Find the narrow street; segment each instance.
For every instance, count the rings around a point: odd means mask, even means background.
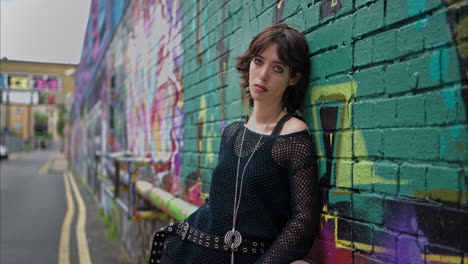
[[[11,157],[8,161],[0,161],[0,185],[1,189],[0,228],[1,243],[0,254],[0,264],[41,263],[47,264],[54,263],[62,264],[107,263],[130,263],[128,255],[124,248],[116,238],[111,239],[106,232],[106,227],[101,218],[97,204],[92,197],[82,185],[80,180],[67,171],[67,162],[60,153],[53,151],[38,151]]]

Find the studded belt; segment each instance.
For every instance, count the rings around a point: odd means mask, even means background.
[[[225,243],[224,237],[208,234],[192,227],[186,222],[181,222],[179,223],[172,223],[160,229],[155,235],[153,239],[152,250],[151,248],[150,264],[159,263],[159,261],[164,244],[167,235],[176,235],[182,240],[188,241],[198,246],[214,250],[225,252],[231,252],[231,248]],[[270,244],[262,241],[258,241],[242,239],[242,241],[239,246],[234,249],[234,252],[239,254],[262,255],[269,248]]]

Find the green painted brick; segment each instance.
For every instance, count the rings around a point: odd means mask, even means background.
[[[440,84],[440,51],[432,51],[434,52],[424,54],[415,59],[411,60],[407,62],[409,74],[417,77],[417,88],[419,89],[431,87],[435,86]]]
[[[432,128],[402,128],[400,129],[388,129],[383,131],[384,151],[384,156],[390,158],[412,159],[427,160],[436,160],[439,155],[439,136],[438,131]]]
[[[406,162],[400,166],[400,195],[402,195],[410,197],[425,198],[427,194],[426,179],[426,166],[419,164],[413,164]]]
[[[380,130],[376,130],[372,129],[373,130],[356,130],[354,137],[354,157],[382,157],[382,135]],[[357,135],[359,131],[360,135]]]
[[[413,22],[413,24],[406,25],[402,27],[397,30],[396,41],[396,48],[397,56],[407,55],[413,53],[420,51],[424,48],[423,33],[421,30],[417,29]]]
[[[373,252],[373,239],[374,241],[373,232],[373,225],[365,224],[356,221],[352,223],[352,225],[353,241],[354,245],[363,244],[368,246],[360,248],[359,247],[360,251],[361,251],[369,253]],[[355,261],[356,259],[356,255],[355,255]]]
[[[386,4],[386,9],[385,24],[391,24],[407,18],[408,16],[407,1],[412,1],[410,0],[393,0],[391,1],[387,1]]]
[[[383,193],[393,195],[397,195],[398,191],[398,165],[394,163],[388,162],[374,162],[374,170],[375,172],[372,179],[373,181],[373,188],[375,192]]]
[[[372,95],[380,93],[384,90],[384,72],[383,67],[376,67],[368,69],[356,72],[353,76],[353,79],[358,83],[357,92],[357,97],[363,96]]]
[[[451,126],[440,128],[440,138],[439,142],[440,146],[440,160],[450,161],[466,162],[466,154],[468,147],[468,127],[465,122],[465,125],[459,125]]]
[[[302,14],[304,22],[305,30],[310,29],[308,28],[314,27],[318,25],[320,21],[320,2],[314,4],[314,2],[311,3],[307,1],[301,1],[303,6],[302,7]]]
[[[425,93],[426,99],[425,109],[426,115],[426,123],[429,125],[438,125],[450,123],[456,121],[457,117],[457,110],[456,105],[460,103],[461,97],[459,93],[460,92],[458,87],[446,87],[441,90],[432,92]]]
[[[397,126],[423,126],[426,124],[425,115],[425,96],[421,95],[417,95],[415,96],[408,96],[402,97],[397,99]]]
[[[310,52],[316,52],[316,51],[334,46],[342,46],[344,42],[347,45],[351,43],[352,27],[353,16],[350,15],[340,19],[334,21],[327,25],[321,27],[317,29],[306,35],[307,41],[312,44],[310,48]]]
[[[380,99],[375,105],[374,110],[374,114],[375,118],[379,121],[379,126],[382,127],[392,127],[396,126],[396,119],[397,115],[396,108],[396,98],[392,98],[390,99]]]
[[[286,1],[283,1],[282,6],[282,18],[289,17],[294,14],[297,15],[295,16],[299,15],[294,13],[296,13],[301,10],[302,6],[301,1],[299,0],[290,0]],[[278,4],[277,4],[272,8],[278,8]]]
[[[384,16],[384,0],[379,0],[367,7],[362,8],[357,11],[355,17],[354,24],[354,28],[353,35],[358,36],[378,29],[383,26]]]
[[[377,194],[365,193],[355,193],[352,195],[353,203],[353,208],[354,212],[353,215],[355,219],[377,224],[381,224],[383,221],[382,217],[383,215],[383,198]]]
[[[446,9],[439,11],[427,19],[427,22],[423,30],[424,38],[424,44],[426,48],[436,47],[453,41],[447,21],[446,14]]]
[[[365,190],[371,191],[373,186],[372,185],[373,163],[374,162],[366,161],[359,161],[361,162],[354,163],[353,166],[353,187],[354,189]]]
[[[462,62],[460,62],[458,55],[459,54],[456,47],[451,47],[449,48],[443,48],[441,51],[441,57],[440,61],[441,65],[441,76],[442,80],[446,83],[450,82],[459,81],[463,78],[460,73],[460,68],[464,68],[461,66]],[[468,49],[468,42],[463,46],[459,45],[458,49],[460,52],[460,56],[463,61],[463,59],[461,54],[463,49],[466,52]],[[468,73],[465,69],[466,76],[464,76],[465,80],[468,76]]]
[[[411,75],[408,71],[408,66],[404,63],[396,63],[390,65],[386,67],[385,72],[385,90],[387,94],[392,94],[404,92],[412,90],[416,85],[417,78],[415,75]]]
[[[373,100],[367,100],[363,101],[359,101],[353,104],[352,108],[353,112],[353,126],[357,128],[373,128],[377,126],[378,125],[374,117],[374,109],[375,101]]]
[[[354,46],[354,56],[353,54],[354,61],[354,65],[359,66],[366,65],[372,63],[372,59],[373,41],[373,37],[370,37],[356,42]]]
[[[454,168],[434,166],[428,166],[427,173],[427,189],[429,193],[429,197],[436,200],[447,200],[458,201],[458,194],[460,190],[459,183],[461,172],[460,168]]]
[[[396,30],[391,30],[379,34],[374,36],[373,51],[372,50],[373,56],[373,62],[378,62],[390,60],[396,57],[397,53],[396,46]]]
[[[353,212],[352,205],[351,194],[349,191],[338,189],[330,189],[328,195],[328,212],[342,216],[354,217],[352,216]]]

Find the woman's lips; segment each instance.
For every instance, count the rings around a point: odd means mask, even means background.
[[[257,91],[262,92],[266,92],[267,90],[265,86],[259,84],[255,84],[254,87],[255,87]]]

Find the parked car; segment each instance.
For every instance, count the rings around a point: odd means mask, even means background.
[[[8,148],[6,146],[2,145],[0,145],[0,159],[8,159]]]

